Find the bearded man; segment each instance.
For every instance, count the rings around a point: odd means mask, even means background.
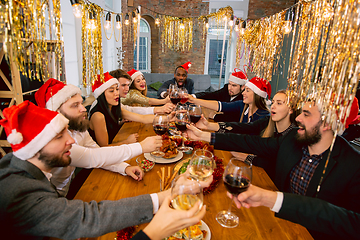
[[[282,138],[263,138],[256,136],[226,133],[225,134],[217,133],[202,132],[194,126],[188,126],[187,134],[191,139],[209,141],[217,149],[242,152],[255,154],[263,158],[271,156],[277,156],[268,160],[275,166],[275,184],[281,192],[272,192],[271,196],[258,193],[254,187],[246,195],[247,191],[237,197],[238,207],[240,207],[239,200],[246,206],[266,206],[276,213],[276,216],[298,223],[306,227],[315,239],[337,239],[354,238],[359,236],[360,202],[360,153],[356,150],[341,136],[336,136],[330,125],[322,120],[322,115],[317,105],[310,101],[304,104],[301,114],[296,118],[299,128],[295,128]],[[348,121],[354,120],[350,115],[357,115],[357,108],[351,108],[350,114],[343,125],[348,126]],[[331,152],[329,151],[335,136],[336,140]],[[258,165],[255,160],[253,165]]]

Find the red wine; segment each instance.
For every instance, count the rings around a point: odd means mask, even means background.
[[[185,122],[175,122],[175,124],[178,129],[178,130],[183,131],[185,131],[187,129],[186,126],[187,123]]]
[[[196,123],[200,120],[201,116],[199,115],[190,115],[190,118],[191,122]]]
[[[188,100],[188,98],[186,97],[182,97],[180,101],[182,103],[186,103]]]
[[[175,105],[180,102],[181,98],[170,98],[171,102]]]
[[[153,127],[156,134],[158,135],[162,135],[166,133],[168,129],[165,127],[161,125],[156,125]]]
[[[240,178],[236,177],[234,178],[231,174],[227,174],[225,177],[224,184],[226,188],[231,194],[236,195],[237,195],[247,190],[250,184],[250,180],[246,178]]]

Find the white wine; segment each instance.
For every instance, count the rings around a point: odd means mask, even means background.
[[[182,194],[175,197],[172,201],[172,205],[175,209],[180,210],[188,210],[194,206],[197,201],[200,201],[200,205],[199,208],[200,210],[203,204],[202,200],[197,196],[195,195],[186,194]]]
[[[195,177],[201,181],[205,180],[207,178],[212,175],[213,171],[213,169],[211,165],[199,164],[197,165],[191,165],[189,169],[190,176],[191,175]]]

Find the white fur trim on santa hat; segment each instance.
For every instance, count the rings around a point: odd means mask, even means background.
[[[95,89],[94,93],[94,97],[97,98],[107,89],[112,86],[112,85],[117,84],[119,85],[119,81],[115,78],[112,78],[102,84],[101,86],[96,89]]]
[[[258,95],[263,98],[266,98],[267,97],[267,93],[259,89],[256,85],[251,82],[248,82],[244,85],[246,86],[256,93]]]
[[[135,72],[135,73],[131,75],[132,81],[134,81],[136,77],[141,76],[139,75],[143,75],[142,72],[138,71]]]
[[[23,160],[27,160],[27,159],[31,158],[38,152],[46,145],[58,134],[68,125],[69,120],[66,118],[61,114],[57,114],[44,128],[42,131],[27,144],[23,147],[13,153],[15,156]]]
[[[233,82],[234,83],[242,86],[242,85],[246,84],[247,80],[246,79],[242,79],[234,76],[231,74],[228,80],[229,81]]]
[[[80,94],[81,96],[81,92],[80,88],[70,84],[66,85],[54,95],[46,102],[46,108],[53,111],[57,111],[63,103],[64,103],[73,96],[77,94]]]

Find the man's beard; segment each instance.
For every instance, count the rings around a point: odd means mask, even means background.
[[[85,132],[89,127],[90,122],[89,121],[87,117],[87,113],[85,111],[84,115],[80,115],[82,116],[76,118],[72,117],[69,116],[69,115],[62,113],[69,121],[69,125],[68,129],[71,130],[73,130],[81,132]],[[85,114],[85,119],[83,119],[83,118]]]
[[[298,126],[302,127],[305,131],[303,136],[300,136],[298,132],[296,135],[296,139],[298,143],[304,145],[311,146],[317,143],[321,140],[320,127],[322,123],[322,121],[319,121],[317,125],[311,130],[311,133],[309,130],[305,129],[304,125],[303,125],[298,122],[297,121]]]
[[[47,153],[42,150],[40,150],[38,159],[44,163],[48,168],[63,167],[64,167],[68,166],[71,162],[71,158],[68,156],[66,156],[64,160],[63,155],[62,153],[59,157],[59,155],[54,155]]]

